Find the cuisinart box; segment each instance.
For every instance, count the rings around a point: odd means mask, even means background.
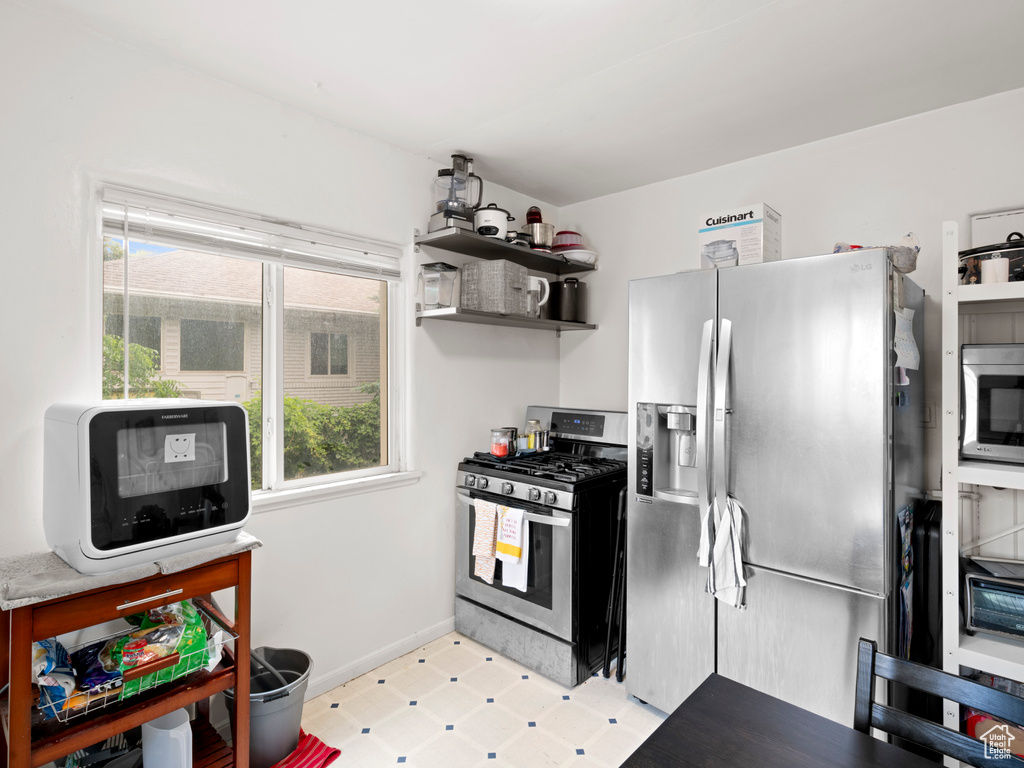
[[[781,260],[781,216],[763,203],[736,209],[717,212],[704,218],[698,232],[698,247],[700,255],[701,268],[716,268]]]

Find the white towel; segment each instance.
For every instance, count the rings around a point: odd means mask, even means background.
[[[521,525],[522,541],[520,558],[515,563],[506,558],[502,558],[502,584],[507,587],[526,592],[528,587],[527,581],[529,556],[529,521],[522,518]]]
[[[472,553],[475,557],[474,575],[488,583],[492,585],[495,566],[496,521],[497,505],[492,502],[476,499],[474,503],[475,511],[475,521]]]
[[[729,496],[724,510],[719,509],[717,501],[712,502],[701,518],[701,535],[698,552],[698,560],[700,565],[708,568],[707,591],[723,602],[737,608],[745,608],[745,580],[742,554],[743,520],[744,510],[737,500]]]
[[[522,554],[523,538],[523,522],[524,510],[517,508],[502,505],[498,505],[498,529],[496,545],[496,557],[506,563],[515,564],[519,562]]]

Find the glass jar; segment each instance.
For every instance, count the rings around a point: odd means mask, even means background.
[[[500,458],[506,457],[516,452],[516,434],[517,430],[514,428],[504,427],[491,429],[491,446],[490,451],[491,455]]]
[[[419,273],[417,288],[419,307],[423,310],[432,310],[457,306],[459,302],[460,282],[460,271],[458,267],[442,262],[421,265]]]

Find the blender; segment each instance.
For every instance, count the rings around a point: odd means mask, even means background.
[[[460,154],[453,154],[452,159],[452,167],[439,170],[434,185],[435,212],[430,217],[428,232],[433,232],[452,227],[472,231],[474,227],[474,212],[482,200],[482,179],[472,172],[472,159]]]
[[[419,272],[417,290],[418,301],[417,310],[430,310],[446,308],[458,305],[460,289],[460,271],[458,267],[442,262],[421,265]]]

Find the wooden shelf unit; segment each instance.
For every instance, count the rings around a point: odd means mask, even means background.
[[[208,708],[204,704],[213,694],[234,688],[232,740],[233,748],[222,744],[209,754],[218,756],[212,765],[249,768],[249,682],[251,551],[245,551],[174,574],[158,575],[0,612],[0,649],[8,661],[0,672],[0,686],[9,683],[5,704],[7,733],[6,767],[12,768],[36,768],[192,703],[199,703],[200,718],[196,727],[204,733],[208,732]],[[54,637],[136,613],[147,608],[198,597],[212,603],[213,592],[235,589],[234,653],[227,652],[214,672],[199,671],[64,723],[55,721],[33,722],[34,695],[31,680],[31,642]],[[226,750],[230,751],[230,761],[225,761]]]

